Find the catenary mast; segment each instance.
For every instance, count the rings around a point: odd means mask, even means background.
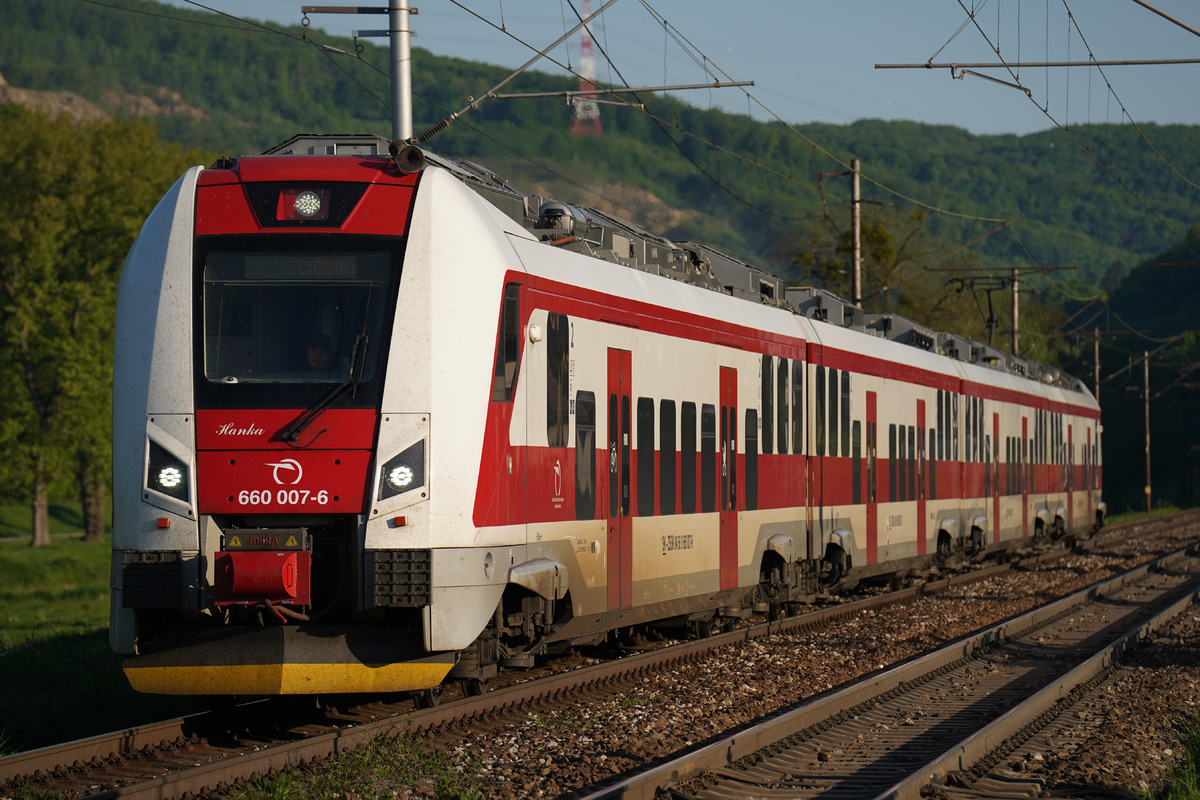
[[[599,107],[594,93],[588,93],[574,100],[574,117],[571,130],[578,135],[590,135],[597,136],[602,134]],[[593,41],[590,31],[590,25],[585,25],[582,32],[580,62],[580,91],[591,92],[595,91],[595,63]],[[585,20],[591,13],[591,0],[582,0],[582,15]]]

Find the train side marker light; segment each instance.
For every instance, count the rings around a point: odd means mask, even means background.
[[[170,519],[165,517],[157,518],[157,527],[160,529],[165,529],[170,527]]]
[[[393,522],[396,527],[404,527],[407,525],[407,521],[406,516],[398,516],[393,518]]]

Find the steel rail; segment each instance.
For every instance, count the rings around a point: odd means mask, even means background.
[[[909,683],[1013,638],[1013,634],[1043,625],[1090,601],[1105,597],[1180,559],[1200,555],[1200,544],[1193,544],[1115,577],[977,633],[850,686],[825,694],[807,703],[638,774],[610,783],[584,796],[580,800],[652,800],[662,787],[700,773],[719,771],[836,716]],[[917,798],[929,779],[958,768],[967,760],[967,751],[977,758],[997,743],[998,732],[1014,725],[1013,731],[1041,713],[1030,699],[996,721],[966,741],[960,742],[940,757],[915,771],[908,781],[896,784],[879,794],[877,798]],[[1095,665],[1107,663],[1117,658],[1166,620],[1168,611],[1177,613],[1200,596],[1200,589],[1109,646],[1088,661],[1090,668],[1078,667],[1082,674],[1095,675]],[[1066,679],[1062,677],[1038,695],[1041,700],[1059,697]]]
[[[660,666],[694,659],[724,645],[748,641],[784,632],[819,628],[865,609],[900,603],[924,594],[934,594],[962,584],[983,580],[1010,570],[1065,557],[1071,550],[1058,549],[878,596],[861,599],[672,646],[660,651],[632,655],[607,663],[584,667],[435,707],[337,730],[301,741],[268,747],[258,753],[221,759],[212,765],[195,767],[136,786],[123,787],[101,797],[168,797],[186,790],[194,793],[212,784],[208,781],[231,782],[268,771],[345,751],[371,737],[397,730],[422,731],[530,704],[571,692],[625,680]],[[32,750],[0,758],[0,782],[41,772],[48,774],[80,765],[133,755],[141,749],[184,739],[214,724],[219,717],[212,711]],[[1108,530],[1109,535],[1085,544],[1110,544],[1136,535],[1146,528],[1155,529],[1180,523],[1200,512],[1188,511],[1130,522]],[[250,705],[271,700],[255,700]]]

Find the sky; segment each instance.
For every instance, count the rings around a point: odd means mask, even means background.
[[[765,120],[774,115],[787,122],[847,124],[865,117],[953,125],[977,134],[1028,133],[1053,128],[1056,123],[1122,123],[1126,112],[1137,122],[1200,124],[1200,64],[1014,69],[1030,93],[968,74],[954,80],[950,69],[877,69],[876,64],[950,64],[1053,61],[1200,59],[1200,37],[1131,0],[872,0],[617,0],[593,25],[597,79],[639,87],[712,82],[714,65],[735,81],[754,81],[751,100],[738,88],[692,90],[678,95],[697,107],[713,106]],[[516,69],[536,52],[472,15],[466,8],[537,49],[547,47],[577,22],[572,6],[581,11],[583,0],[414,0],[415,48]],[[302,3],[294,0],[201,0],[209,9],[277,24],[300,24]],[[385,15],[310,14],[312,37],[319,40],[318,28],[335,35],[386,27]],[[1193,0],[1146,0],[1157,8],[1200,30],[1200,5]],[[577,34],[550,54],[579,71],[580,41]],[[565,75],[564,89],[578,81],[545,60],[533,68]],[[1011,84],[1014,76],[1001,69],[976,69]],[[658,17],[676,29],[668,35]],[[595,11],[608,0],[590,0]]]

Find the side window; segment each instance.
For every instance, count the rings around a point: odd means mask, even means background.
[[[521,338],[520,284],[512,283],[506,285],[502,303],[501,321],[498,337],[491,400],[498,402],[510,402],[513,397],[515,384],[519,366]]]
[[[803,391],[803,372],[804,366],[803,362],[792,362],[792,453],[797,454],[803,454],[804,408],[805,399]]]
[[[701,465],[700,488],[701,512],[708,513],[716,511],[717,457],[716,413],[714,404],[703,404],[701,410]]]
[[[854,420],[852,430],[852,476],[851,480],[852,490],[852,503],[856,505],[862,503],[861,481],[862,481],[861,450],[861,421]]]
[[[654,403],[652,398],[639,397],[637,401],[637,512],[639,516],[653,516],[655,507],[655,446]]]
[[[823,456],[825,452],[825,374],[824,367],[818,366],[815,369],[815,385],[814,389],[815,405],[815,435],[816,439],[814,456]]]
[[[748,408],[745,412],[745,442],[744,453],[745,475],[745,510],[757,510],[758,446],[758,411]],[[767,436],[764,432],[764,442]],[[764,428],[766,424],[764,419]]]
[[[680,479],[681,487],[680,498],[681,502],[680,512],[686,514],[695,513],[697,496],[697,412],[695,402],[682,402],[680,409]]]
[[[944,437],[946,429],[945,414],[945,390],[938,390],[937,397],[936,427],[938,434],[935,444],[931,444],[931,459],[936,453],[936,458],[940,459],[944,458],[945,449],[944,446]]]
[[[935,441],[936,432],[933,428],[929,428],[929,452],[927,464],[929,491],[929,500],[937,499],[936,483],[937,477],[937,464],[938,458],[936,450]]]
[[[576,432],[575,455],[575,500],[576,520],[590,520],[595,518],[596,503],[595,414],[595,393],[579,391],[576,395],[576,413],[575,418]]]
[[[839,427],[838,418],[840,405],[839,398],[840,389],[838,369],[830,369],[828,373],[828,426],[827,430],[829,455],[835,457],[839,455],[838,444]]]
[[[549,313],[547,323],[547,427],[548,445],[552,447],[566,447],[569,442],[570,411],[569,406],[569,321],[566,315],[555,313]]]
[[[841,405],[841,451],[843,457],[850,455],[851,415],[851,377],[848,371],[842,370],[841,375],[840,399]]]
[[[784,358],[778,360],[776,393],[778,453],[783,454],[788,453],[788,393],[787,389],[788,373],[788,360]]]
[[[659,505],[661,515],[675,514],[676,487],[676,405],[674,400],[660,400],[659,427]]]
[[[969,462],[974,460],[973,455],[974,417],[974,398],[966,397],[965,436],[965,449],[964,460]]]
[[[952,395],[951,410],[951,421],[950,423],[952,431],[953,455],[951,456],[948,449],[947,457],[957,461],[960,459],[959,445],[959,403],[958,394]]]
[[[908,490],[907,499],[910,501],[917,499],[917,476],[916,472],[917,460],[917,455],[915,431],[915,426],[908,426],[907,472],[908,472],[907,484]]]
[[[773,357],[765,354],[762,358],[761,373],[762,442],[762,453],[771,454],[774,435],[773,424],[774,414]],[[754,433],[757,437],[757,425]],[[751,432],[747,430],[747,437]]]
[[[976,417],[977,430],[976,439],[977,444],[978,460],[982,462],[987,462],[987,455],[984,451],[986,443],[985,440],[985,417],[986,413],[985,404],[982,398],[977,400]]]
[[[894,503],[897,499],[897,480],[898,476],[897,463],[897,432],[895,424],[889,424],[889,457],[888,461],[889,489],[889,501]]]
[[[904,501],[909,500],[908,489],[908,461],[909,455],[907,444],[906,426],[900,425],[898,429],[897,441],[898,445],[898,471],[897,500]]]
[[[989,435],[984,438],[984,447],[983,458],[985,465],[984,474],[985,492],[984,490],[985,497],[992,497],[992,465],[990,461],[991,436]]]

